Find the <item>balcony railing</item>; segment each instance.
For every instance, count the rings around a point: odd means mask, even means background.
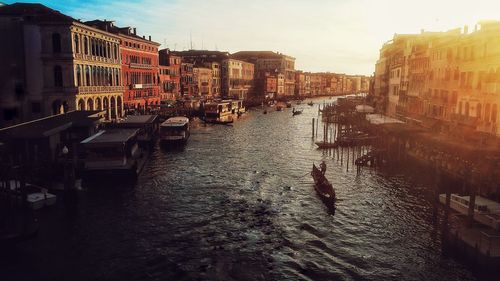
[[[129,66],[131,68],[148,69],[152,69],[153,67],[152,65],[148,64],[134,63],[130,63]]]
[[[123,86],[79,86],[78,88],[78,92],[81,93],[100,93],[119,92],[123,92],[124,88]]]
[[[75,55],[74,53],[74,58],[80,60],[90,61],[101,62],[112,64],[120,64],[120,63],[119,59],[116,59],[103,57],[87,54],[89,55],[87,55],[80,53],[76,53]]]

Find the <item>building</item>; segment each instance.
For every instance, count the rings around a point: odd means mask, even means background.
[[[7,42],[0,56],[3,62],[0,66],[1,71],[0,90],[2,94],[0,101],[1,118],[0,124],[5,126],[40,117],[67,112],[73,110],[105,110],[107,119],[123,116],[123,89],[121,76],[120,47],[120,39],[117,35],[92,27],[59,12],[40,4],[16,3],[0,7],[0,25],[2,41]]]
[[[306,75],[301,71],[296,71],[295,76],[295,96],[298,97],[302,97],[306,95]]]
[[[182,59],[179,55],[172,52],[167,48],[159,51],[159,61],[160,97],[161,101],[174,100],[178,99],[180,97],[181,85],[181,65]]]
[[[207,62],[203,63],[203,66],[212,70],[212,78],[211,87],[212,87],[211,91],[211,95],[214,97],[220,97],[221,95],[221,64],[218,62],[212,61],[214,62]]]
[[[195,85],[193,77],[193,72],[194,64],[182,61],[181,60],[180,73],[181,77],[180,82],[181,86],[180,91],[181,89],[181,97],[193,97],[196,85]]]
[[[194,90],[194,97],[200,97],[204,99],[213,99],[212,85],[213,77],[212,69],[208,68],[198,67],[193,67],[193,79],[195,87]]]
[[[233,98],[237,99],[248,100],[251,94],[253,89],[254,77],[254,64],[243,61],[234,59],[226,59],[222,61],[221,68],[221,93],[223,98]]]
[[[255,92],[256,96],[262,97],[264,93],[263,82],[266,76],[266,73],[274,73],[283,75],[284,79],[284,89],[283,96],[294,96],[295,92],[295,58],[283,54],[270,51],[241,51],[231,55],[232,58],[249,62],[254,64],[255,68],[255,85],[256,87]]]
[[[136,34],[136,28],[125,27],[123,28],[116,27],[112,21],[93,20],[85,23],[88,25],[117,35],[120,39],[122,77],[123,85],[125,86],[124,97],[124,104],[125,110],[134,110],[144,112],[148,110],[150,105],[159,105],[160,99],[158,75],[158,48],[161,44],[151,41],[151,36],[147,39]]]
[[[310,88],[311,96],[318,96],[322,94],[321,83],[321,74],[316,73],[312,73],[310,76]]]
[[[500,77],[500,48],[496,48],[500,32],[500,22],[494,21],[478,22],[473,31],[469,31],[467,25],[462,29],[455,29],[444,32],[423,32],[419,34],[397,35],[383,46],[375,71],[372,99],[379,102],[385,100],[387,114],[418,123],[424,126],[459,135],[472,135],[482,133],[498,135],[498,110],[500,89],[497,77]]]
[[[277,95],[278,89],[278,85],[277,76],[266,72],[264,81],[265,97],[268,98],[273,98]]]
[[[304,92],[305,96],[310,96],[311,94],[311,73],[307,72],[305,72],[304,75],[305,85]]]

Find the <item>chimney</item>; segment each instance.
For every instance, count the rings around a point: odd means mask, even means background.
[[[151,35],[149,35],[149,41],[151,41]]]
[[[133,30],[133,34],[136,35],[136,28],[134,26]]]

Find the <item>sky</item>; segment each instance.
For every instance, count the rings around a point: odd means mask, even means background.
[[[110,0],[103,1],[93,0],[84,1],[80,0],[41,0],[27,2],[38,2],[82,21],[97,19],[113,20],[117,26],[127,26],[136,27],[138,35],[151,35],[153,40],[173,50],[187,50],[191,48],[223,51],[236,52],[242,50],[267,50],[284,53],[296,57],[296,69],[307,71],[371,75],[382,45],[391,39],[395,33],[419,33],[422,29],[426,31],[444,31],[466,25],[472,26],[480,20],[500,20],[500,1],[496,0],[360,0],[249,0],[245,1],[233,0],[140,0],[136,1]],[[8,4],[17,1],[4,1]]]

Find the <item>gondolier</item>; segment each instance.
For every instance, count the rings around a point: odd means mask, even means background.
[[[326,171],[326,164],[323,160],[320,165],[320,169],[322,174],[324,175]]]

